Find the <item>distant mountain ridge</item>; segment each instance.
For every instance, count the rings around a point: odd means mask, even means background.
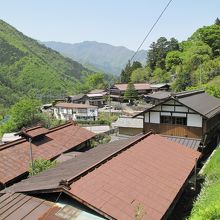
[[[26,36],[2,20],[0,20],[0,103],[6,106],[13,104],[20,98],[27,95],[34,97],[58,96],[76,92],[76,87],[77,83],[82,82],[84,77],[93,72],[77,62],[63,56],[59,53],[49,48]]]
[[[86,41],[79,43],[72,44],[52,41],[47,42],[43,42],[46,46],[61,53],[63,55],[79,62],[83,64],[90,65],[107,73],[118,75],[122,72],[121,71],[125,66],[129,59],[133,56],[134,52],[123,46],[113,46],[109,44],[96,42],[97,41]],[[134,60],[145,64],[146,62],[147,51],[143,50],[140,50],[135,57]]]

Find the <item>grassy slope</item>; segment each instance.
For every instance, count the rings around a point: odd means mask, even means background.
[[[211,159],[210,160],[204,170],[203,174],[206,178],[205,183],[199,196],[197,200],[194,204],[194,206],[190,217],[189,220],[203,220],[220,219],[220,148],[218,148]]]
[[[37,41],[27,37],[17,30],[0,19],[0,102],[7,106],[11,105],[21,97],[27,94],[35,96],[38,95],[64,95],[68,93],[74,93],[76,83],[83,80],[84,76],[92,72],[80,64],[70,59],[64,57],[58,53],[38,43]]]

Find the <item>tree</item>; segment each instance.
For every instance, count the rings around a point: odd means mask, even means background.
[[[215,21],[215,24],[218,25],[220,25],[220,21],[218,17],[217,18]]]
[[[164,70],[165,68],[165,60],[168,52],[172,51],[179,50],[179,45],[178,41],[174,38],[171,38],[169,42],[165,37],[161,37],[157,40],[156,44],[154,41],[150,46],[150,48],[147,55],[147,65],[153,70],[157,67],[158,67]]]
[[[22,129],[20,128],[33,125],[38,122],[41,117],[40,115],[39,108],[41,103],[37,100],[28,98],[24,98],[22,99],[14,105],[13,105],[11,109],[10,120],[13,122],[17,129]]]
[[[129,101],[129,103],[133,104],[133,101],[137,99],[138,98],[138,94],[136,90],[135,91],[135,87],[133,83],[129,82],[127,86],[127,88],[125,92],[124,97],[125,100]]]
[[[57,162],[55,161],[46,160],[41,158],[34,160],[33,163],[33,169],[30,163],[29,168],[29,176],[32,176],[37,174],[52,167],[56,166]]]
[[[121,82],[124,83],[128,83],[130,81],[131,75],[133,71],[139,68],[142,68],[142,64],[140,62],[136,61],[133,62],[131,66],[130,59],[123,70],[122,69],[121,76]]]
[[[131,82],[134,83],[139,83],[146,82],[150,80],[151,72],[150,68],[148,67],[144,67],[146,68],[139,68],[133,71],[130,78],[131,78]]]

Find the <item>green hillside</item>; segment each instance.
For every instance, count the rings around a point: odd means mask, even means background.
[[[21,97],[27,95],[33,97],[58,96],[76,92],[76,84],[82,81],[84,77],[88,75],[91,71],[87,69],[77,62],[64,57],[57,52],[50,49],[40,44],[36,41],[24,35],[8,24],[1,20],[0,21],[0,103],[5,105],[6,107],[16,102]]]
[[[47,46],[59,52],[64,55],[83,64],[93,66],[103,72],[118,75],[122,72],[121,71],[125,66],[129,59],[133,56],[134,52],[125,47],[121,46],[114,46],[104,43],[93,41],[85,41],[80,43],[70,44],[71,43],[54,42],[42,42]],[[147,50],[140,50],[135,57],[135,61],[138,61],[145,65],[146,59]]]
[[[173,90],[178,91],[182,91],[190,89],[204,88],[211,94],[220,97],[220,45],[220,23],[218,19],[216,19],[215,24],[202,27],[195,31],[186,41],[178,42],[175,38],[167,39],[165,37],[161,37],[155,42],[151,44],[147,54],[147,65],[144,67],[132,70],[132,65],[127,65],[120,77],[126,82],[130,80],[134,83],[137,82],[144,82],[148,81],[157,83],[168,82],[172,83]]]

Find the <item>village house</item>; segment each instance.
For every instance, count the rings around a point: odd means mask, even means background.
[[[147,109],[138,115],[144,115],[144,124],[143,128],[145,133],[149,132],[150,130],[154,130],[156,133],[165,135],[178,136],[203,139],[203,142],[209,143],[212,140],[216,140],[219,138],[220,122],[220,99],[210,96],[202,90],[198,90],[194,91],[188,91],[174,94],[167,98],[163,101],[152,107]]]
[[[98,106],[100,108],[104,106],[106,104],[107,100],[107,92],[105,90],[98,89],[90,91],[87,95],[89,102],[90,105]]]
[[[115,128],[118,128],[118,134],[120,135],[124,135],[133,136],[138,134],[142,134],[143,132],[143,117],[138,117],[134,118],[126,116],[120,116],[113,124],[112,122],[112,126]]]
[[[155,105],[165,100],[171,96],[171,92],[167,91],[156,91],[158,92],[149,93],[151,94],[144,95],[144,100],[148,103],[153,104],[151,105]]]
[[[75,206],[76,202],[81,205],[85,205],[84,212],[89,213],[89,209],[94,211],[92,216],[88,219],[103,219],[134,220],[137,208],[140,204],[144,209],[143,220],[153,220],[167,219],[171,213],[193,173],[196,166],[196,162],[200,157],[200,153],[182,145],[155,134],[149,133],[148,134],[132,137],[128,139],[121,140],[98,146],[72,159],[66,161],[35,176],[22,181],[0,192],[1,196],[7,198],[9,193],[29,193],[40,196],[42,198],[54,195],[56,203],[62,202],[64,198],[68,198],[69,211],[74,205],[77,209],[79,205]],[[17,209],[11,212],[16,212]]]
[[[98,108],[99,107],[86,104],[71,103],[63,102],[59,102],[55,104],[53,108],[54,117],[58,119],[67,121],[68,120],[75,120],[73,121],[82,120],[96,120],[98,116]]]
[[[89,104],[87,95],[83,94],[76,94],[78,95],[67,96],[65,99],[66,102],[71,103],[85,104]]]
[[[6,144],[0,145],[0,189],[10,185],[26,177],[28,173],[29,165],[31,163],[30,152],[30,148],[31,146],[33,159],[41,158],[49,160],[53,160],[54,159],[63,153],[71,151],[77,151],[81,149],[85,148],[89,146],[89,142],[96,134],[92,132],[80,127],[70,122],[69,122],[51,129],[47,129],[40,126],[32,127],[34,128],[24,129],[18,133],[20,135],[20,139],[11,142]]]
[[[135,83],[134,85],[135,89],[138,93],[139,97],[143,97],[142,96],[153,92],[154,91],[158,91],[162,90],[165,91],[169,90],[170,86],[170,85],[165,83],[163,84],[157,84],[139,83]],[[125,90],[126,92],[127,86],[129,84],[114,84],[110,89],[110,96],[113,101],[117,101],[122,102],[124,98]]]

